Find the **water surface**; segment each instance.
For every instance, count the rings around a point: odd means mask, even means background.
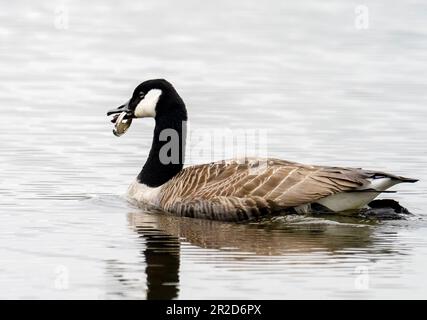
[[[427,292],[426,151],[427,127],[426,94],[427,4],[418,0],[390,4],[386,1],[368,1],[369,29],[355,28],[355,2],[327,1],[301,1],[297,4],[280,1],[222,1],[211,3],[196,1],[123,1],[118,4],[112,1],[17,1],[0,6],[0,108],[2,115],[2,133],[0,153],[0,298],[98,299],[207,298],[275,299],[300,298],[425,298]],[[188,106],[192,130],[204,132],[215,129],[255,129],[268,132],[268,156],[308,163],[364,167],[422,179],[418,184],[398,186],[395,197],[415,215],[406,221],[376,222],[333,217],[282,217],[251,224],[234,224],[173,217],[132,207],[123,196],[142,166],[151,144],[152,119],[136,121],[128,133],[119,139],[113,136],[104,112],[124,102],[140,81],[161,77],[173,82]],[[199,163],[212,160],[195,154],[188,162]]]

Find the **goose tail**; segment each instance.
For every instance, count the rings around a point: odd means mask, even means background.
[[[408,178],[400,176],[398,176],[397,179],[398,180],[403,183],[415,183],[419,181],[419,179]]]

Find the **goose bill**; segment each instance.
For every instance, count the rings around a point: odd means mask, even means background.
[[[109,116],[115,114],[119,114],[123,112],[128,112],[130,113],[129,107],[130,99],[129,101],[122,105],[114,109],[110,110],[107,112],[107,116]]]

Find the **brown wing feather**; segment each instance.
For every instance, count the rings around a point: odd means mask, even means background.
[[[238,161],[220,162],[189,167],[183,170],[163,187],[160,204],[165,210],[185,216],[225,220],[239,220],[251,218],[262,214],[310,203],[330,195],[341,192],[356,189],[368,183],[367,178],[373,175],[373,173],[359,169],[313,166],[309,166],[277,159],[250,159],[245,162]]]

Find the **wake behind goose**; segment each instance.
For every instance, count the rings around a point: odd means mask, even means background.
[[[143,82],[135,89],[130,101],[106,114],[114,116],[112,121],[115,125],[114,134],[119,136],[125,133],[135,118],[151,117],[155,119],[155,125],[151,149],[147,160],[136,180],[129,188],[128,193],[129,198],[138,204],[151,206],[181,216],[218,220],[235,221],[248,220],[285,211],[300,213],[308,213],[320,207],[331,212],[338,212],[364,208],[380,194],[398,183],[413,183],[417,180],[382,172],[352,168],[308,165],[277,159],[247,158],[239,160],[222,161],[183,168],[186,135],[185,124],[187,120],[187,111],[184,102],[171,84],[162,78]],[[171,143],[164,133],[176,133],[174,161],[165,161],[164,149]]]

